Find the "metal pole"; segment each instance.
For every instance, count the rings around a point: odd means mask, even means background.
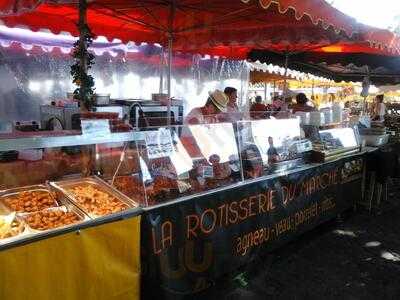
[[[264,86],[264,101],[266,104],[267,96],[267,84],[265,81]]]
[[[160,58],[161,59],[160,66],[160,77],[159,88],[159,92],[161,95],[164,91],[164,70],[165,54],[164,49],[163,47]]]
[[[287,88],[286,89],[287,83],[287,74],[288,70],[289,56],[288,54],[285,54],[285,65],[284,82],[283,99],[285,99],[286,98]]]
[[[167,126],[170,126],[171,124],[171,117],[170,119],[171,111],[171,89],[172,69],[172,45],[173,43],[172,36],[170,36],[168,42],[168,64],[167,83],[168,94],[167,111]]]
[[[273,84],[273,95],[271,100],[273,100],[274,96],[275,98],[276,88],[276,82],[274,79]]]
[[[168,92],[167,113],[167,126],[169,127],[171,124],[171,117],[170,119],[171,111],[171,91],[172,69],[172,61],[173,39],[173,31],[174,33],[173,23],[175,16],[176,5],[175,0],[173,0],[171,3],[170,9],[169,22],[168,45],[168,66],[167,81],[168,79],[167,86]]]

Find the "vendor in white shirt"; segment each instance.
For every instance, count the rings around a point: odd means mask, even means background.
[[[219,90],[216,90],[210,94],[204,106],[192,109],[192,111],[186,116],[185,120],[185,124],[206,124],[223,122],[220,117],[221,113],[226,113],[229,101],[229,99],[225,93]]]
[[[373,120],[384,121],[384,117],[386,113],[386,107],[384,103],[383,104],[384,99],[384,95],[382,94],[378,95],[377,95],[375,99],[375,104],[373,114]]]

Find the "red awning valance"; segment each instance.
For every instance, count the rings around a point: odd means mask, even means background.
[[[139,0],[135,1],[117,0],[89,0],[88,22],[94,34],[98,36],[105,36],[110,40],[117,38],[126,43],[130,41],[166,44],[171,32],[173,36],[174,50],[223,56],[244,59],[251,49],[267,49],[278,52],[292,52],[301,51],[338,44],[351,44],[356,42],[364,47],[376,46],[384,54],[388,55],[399,50],[400,41],[391,32],[378,30],[358,24],[354,19],[342,13],[323,0],[195,0]],[[8,27],[25,26],[35,31],[48,29],[55,33],[66,31],[77,37],[78,33],[76,26],[78,15],[76,0],[19,0],[17,7],[14,0],[4,0],[0,6],[0,18]],[[173,22],[169,21],[173,11]],[[174,10],[170,3],[175,3]],[[5,16],[5,12],[11,15]]]

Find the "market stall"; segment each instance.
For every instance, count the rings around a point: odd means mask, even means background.
[[[156,128],[138,132],[91,134],[45,137],[1,138],[0,147],[3,154],[9,151],[17,152],[18,159],[3,156],[0,165],[0,176],[2,180],[1,207],[6,214],[2,225],[1,256],[6,268],[12,268],[33,256],[42,275],[38,275],[37,270],[25,267],[24,279],[39,283],[34,290],[28,288],[15,290],[8,288],[20,273],[16,271],[9,272],[9,280],[1,280],[4,298],[23,296],[28,293],[48,299],[67,288],[83,297],[106,299],[138,296],[139,278],[143,284],[142,297],[192,294],[208,288],[213,281],[285,243],[302,233],[354,206],[361,197],[364,158],[352,129],[343,128],[342,132],[322,133],[324,141],[337,151],[323,163],[312,163],[311,147],[300,136],[300,124],[297,119],[287,120],[260,120],[235,124],[226,123]],[[81,285],[74,280],[77,271],[88,282],[96,282],[96,289],[80,289]],[[50,266],[60,259],[60,254],[64,260],[53,273],[47,273]],[[67,281],[55,283],[61,275],[68,277]],[[78,262],[85,270],[70,267]],[[67,254],[57,251],[57,247],[68,249]],[[26,197],[33,197],[29,206]]]
[[[138,298],[140,281],[143,285],[142,296],[179,297],[205,290],[217,279],[312,228],[352,207],[361,196],[364,159],[357,136],[351,128],[321,129],[316,121],[318,149],[302,137],[299,119],[246,121],[242,122],[149,128],[136,128],[125,133],[111,132],[115,122],[102,119],[81,124],[80,131],[61,136],[36,133],[18,138],[7,134],[1,137],[0,185],[3,191],[1,202],[6,215],[3,219],[0,259],[10,277],[0,281],[0,288],[3,298],[34,297],[53,299],[55,295],[66,295],[65,289],[71,288],[71,297],[95,299]],[[336,12],[319,14],[321,6],[332,9],[326,2],[317,1],[311,6],[298,5],[298,10],[289,9],[294,1],[246,1],[211,1],[194,10],[189,1],[172,1],[177,7],[151,1],[152,6],[127,7],[116,1],[90,1],[88,21],[96,35],[119,38],[126,43],[131,38],[136,41],[160,42],[171,49],[200,53],[218,54],[233,58],[245,58],[256,42],[265,48],[284,49],[291,40],[293,48],[352,40],[351,35],[358,28],[353,20]],[[57,5],[34,0],[24,8],[31,11],[25,14],[1,17],[8,26],[25,24],[34,30],[49,26],[55,33],[63,30],[76,33],[76,7],[64,1]],[[24,282],[36,282],[26,289],[10,289],[17,280],[19,267],[24,262]],[[27,254],[32,252],[38,265],[27,263]],[[157,24],[158,30],[147,30],[160,20],[169,20],[169,24]],[[49,274],[50,265],[61,267]],[[11,10],[15,14],[20,7],[14,6]],[[299,23],[298,31],[289,29]],[[319,23],[320,18],[332,26]],[[68,276],[64,283],[58,280]],[[171,45],[171,33],[175,40]]]

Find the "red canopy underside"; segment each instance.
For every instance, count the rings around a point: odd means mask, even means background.
[[[127,44],[128,41],[167,44],[170,28],[173,33],[173,46],[175,51],[194,52],[242,59],[247,57],[248,52],[253,48],[282,52],[308,51],[331,45],[341,45],[344,51],[355,51],[355,49],[387,55],[391,55],[400,49],[400,43],[391,32],[359,25],[354,20],[335,9],[323,0],[228,0],[176,0],[177,5],[171,27],[169,20],[170,12],[170,1],[152,0],[127,1],[123,0],[94,0],[89,2],[88,22],[94,34],[98,36],[105,36],[110,40],[117,38]],[[35,31],[48,29],[55,33],[65,31],[75,35],[79,34],[76,26],[78,15],[76,4],[48,4],[38,4],[41,0],[20,0],[15,8],[13,0],[3,0],[0,6],[0,12],[12,14],[1,18],[6,25],[12,27],[23,25]],[[22,14],[15,14],[29,9],[32,11]],[[370,43],[376,44],[377,48],[372,48]]]

